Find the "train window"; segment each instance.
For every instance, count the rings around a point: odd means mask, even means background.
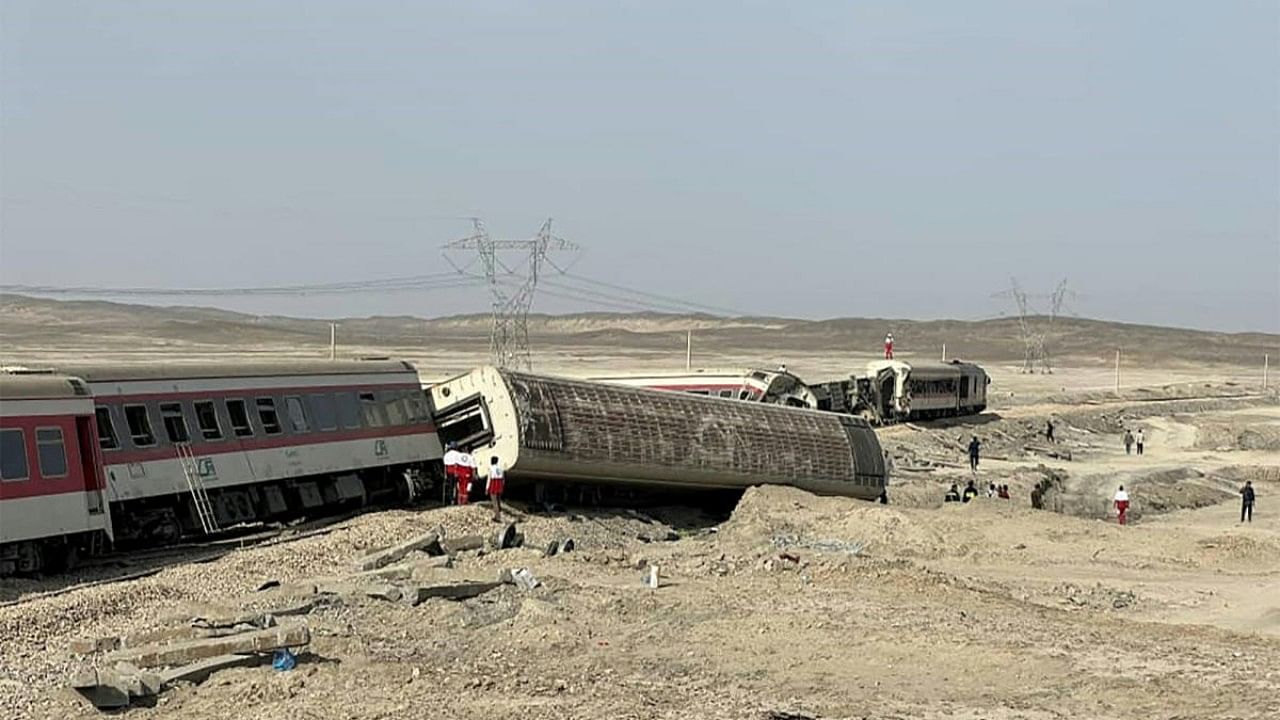
[[[429,413],[425,398],[421,392],[415,391],[410,391],[406,394],[405,403],[409,416],[409,423],[420,423],[430,421]]]
[[[311,417],[317,429],[323,431],[331,431],[337,429],[337,418],[334,397],[328,394],[311,394],[308,398]]]
[[[729,389],[724,389],[719,392],[719,397],[723,398],[727,398],[731,399],[733,396],[733,391]]]
[[[195,401],[193,405],[197,424],[204,439],[209,440],[222,440],[222,433],[213,401]]]
[[[351,392],[341,392],[336,395],[338,417],[343,428],[348,429],[359,429],[361,426],[361,410],[355,394]]]
[[[47,479],[67,476],[67,462],[62,430],[56,427],[51,428],[37,428],[36,435],[39,465],[42,477]]]
[[[686,391],[690,394],[706,396],[710,395],[711,391],[704,389],[695,389]]]
[[[28,468],[25,441],[23,432],[19,429],[2,429],[0,433],[0,480],[7,481],[20,481],[28,478]]]
[[[749,398],[751,394],[749,390],[744,389],[740,391],[739,390],[738,399],[745,400]]]
[[[301,398],[298,396],[287,396],[285,399],[287,411],[293,433],[304,433],[309,429]]]
[[[403,425],[408,424],[408,417],[401,398],[394,392],[383,392],[383,407],[386,415],[391,425]]]
[[[161,403],[159,407],[162,423],[169,441],[173,443],[181,443],[188,442],[190,438],[186,420],[180,403],[173,402],[171,403]]]
[[[256,400],[259,418],[262,425],[263,429],[266,434],[278,434],[282,432],[282,429],[276,409],[274,399],[269,397],[261,397]]]
[[[359,396],[360,403],[365,424],[370,427],[380,427],[386,424],[383,418],[381,410],[373,392],[361,392]]]
[[[95,410],[98,438],[101,448],[105,450],[113,450],[119,448],[119,442],[114,427],[109,408],[105,407],[97,407]]]
[[[152,431],[147,408],[143,405],[125,405],[124,411],[132,442],[135,447],[144,447],[154,445],[156,441]]]
[[[251,437],[254,433],[244,400],[240,399],[227,399],[225,403],[228,415],[234,434],[238,437]]]

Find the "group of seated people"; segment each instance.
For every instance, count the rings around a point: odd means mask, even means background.
[[[979,491],[976,487],[974,481],[970,479],[962,493],[959,489],[957,484],[953,483],[944,497],[944,502],[961,502],[966,503],[979,496]],[[987,491],[987,498],[1011,499],[1008,485],[998,485],[991,483]]]

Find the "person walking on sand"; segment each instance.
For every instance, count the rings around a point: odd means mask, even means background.
[[[884,358],[888,360],[893,360],[893,351],[894,341],[892,333],[888,333],[885,338],[884,343]]]
[[[884,485],[878,500],[880,504],[888,504],[887,490],[894,468],[894,462],[888,450],[884,450]]]
[[[1124,526],[1127,522],[1127,513],[1130,503],[1128,494],[1125,490],[1122,484],[1115,494],[1113,500],[1118,516],[1118,523]]]
[[[494,512],[493,520],[500,523],[502,516],[501,499],[504,489],[505,472],[500,464],[498,456],[493,456],[490,463],[486,487],[487,494],[490,499]]]
[[[1144,432],[1140,427],[1136,434],[1135,440],[1136,442],[1136,454],[1140,456],[1144,454]]]
[[[976,473],[978,469],[980,458],[980,449],[981,445],[977,437],[973,436],[971,441],[968,446],[968,454],[970,467],[972,472]]]
[[[1252,513],[1255,501],[1256,495],[1251,481],[1246,481],[1245,486],[1239,491],[1242,497],[1241,522],[1246,522],[1246,516],[1248,522],[1252,522]]]
[[[1126,428],[1123,438],[1126,454],[1127,455],[1131,454],[1131,449],[1134,442],[1134,437],[1131,431]]]
[[[1052,419],[1046,420],[1046,425],[1045,434],[1047,442],[1051,443],[1055,443],[1054,432],[1054,425]]]

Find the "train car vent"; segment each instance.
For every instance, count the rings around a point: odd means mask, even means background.
[[[68,381],[72,388],[75,395],[82,396],[87,396],[90,394],[89,389],[85,386],[83,382],[78,379],[70,378]]]

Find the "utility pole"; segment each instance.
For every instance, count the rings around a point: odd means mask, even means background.
[[[1121,350],[1117,348],[1115,355],[1115,393],[1119,395],[1121,387],[1121,372],[1120,368],[1121,364]]]
[[[531,370],[532,366],[528,334],[528,315],[543,265],[548,263],[560,270],[549,257],[550,253],[560,251],[575,252],[580,248],[575,244],[551,234],[551,218],[545,221],[534,238],[523,240],[501,240],[492,238],[481,220],[473,217],[473,235],[446,243],[443,247],[445,258],[461,273],[482,277],[487,281],[491,296],[492,313],[490,343],[491,362],[498,367]],[[467,273],[449,258],[449,250],[476,251],[481,264],[482,274]],[[519,251],[527,254],[523,275],[503,262],[499,253],[506,251]]]
[[[336,360],[336,323],[330,322],[330,360],[332,361]]]
[[[944,341],[942,344],[942,362],[945,363],[946,361],[947,356],[946,351],[946,344]]]
[[[688,330],[687,333],[686,360],[686,371],[691,371],[692,334],[692,330]]]
[[[1263,389],[1264,391],[1268,389],[1269,359],[1269,354],[1264,354],[1263,383]]]

